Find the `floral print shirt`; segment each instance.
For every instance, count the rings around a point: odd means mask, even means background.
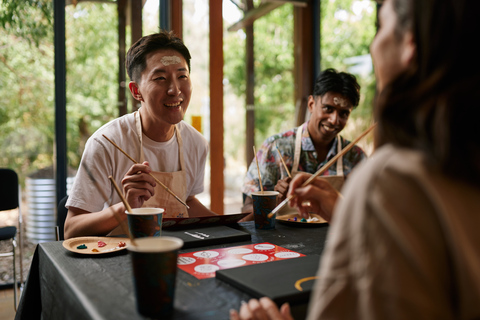
[[[257,157],[264,190],[273,190],[278,180],[282,179],[288,176],[288,175],[280,159],[279,151],[286,165],[291,173],[294,160],[295,144],[297,132],[297,127],[296,128],[274,135],[265,140],[261,147],[257,152]],[[332,158],[337,154],[337,139],[341,138],[341,149],[346,146],[351,142],[338,135],[334,140],[328,153],[326,159],[318,159],[316,151],[307,129],[307,121],[302,126],[303,135],[302,133],[300,158],[298,170],[300,172],[315,173]],[[343,156],[343,170],[346,178],[355,166],[367,157],[365,153],[359,146],[356,145]],[[244,195],[251,196],[252,192],[260,191],[257,166],[254,158],[250,165],[246,176],[244,180],[243,191]],[[322,175],[337,175],[336,162]],[[275,147],[277,146],[279,153]]]

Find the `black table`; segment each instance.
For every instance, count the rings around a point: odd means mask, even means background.
[[[133,286],[131,261],[127,250],[110,255],[80,255],[67,251],[60,242],[40,243],[36,248],[28,278],[15,319],[140,319],[146,319],[137,312]],[[229,319],[229,309],[239,309],[242,301],[247,301],[252,297],[216,278],[199,280],[182,270],[178,270],[175,297],[175,311],[171,319]],[[274,244],[306,255],[323,253],[328,226],[299,228],[277,224],[276,230],[256,230],[252,222],[245,222],[237,225],[238,229],[251,233],[252,239],[248,241],[181,250],[180,253],[266,242]],[[299,318],[305,315],[306,305],[293,306],[294,315]]]

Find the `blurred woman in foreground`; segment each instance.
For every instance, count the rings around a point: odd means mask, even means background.
[[[480,233],[477,229],[480,224],[480,133],[475,116],[480,100],[480,65],[474,37],[480,33],[480,0],[385,0],[380,11],[380,28],[371,46],[379,94],[375,107],[376,129],[376,150],[372,158],[354,171],[343,190],[344,199],[337,205],[313,294],[310,300],[308,319],[480,319]],[[288,305],[282,306],[281,311],[267,297],[242,305],[239,316],[236,311],[231,311],[231,319],[291,319]],[[315,184],[300,189],[306,176],[298,176],[292,183],[289,193],[298,195],[290,203],[297,206],[308,199],[315,205],[321,191]]]

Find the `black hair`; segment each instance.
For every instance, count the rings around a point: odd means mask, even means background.
[[[464,0],[431,0],[427,1],[405,0],[393,0],[393,7],[400,21],[405,21],[407,17],[416,47],[416,53],[412,62],[406,70],[384,88],[378,98],[375,107],[375,117],[378,123],[375,140],[376,147],[389,143],[423,152],[427,157],[430,166],[438,169],[448,176],[480,186],[480,140],[478,132],[478,117],[474,116],[477,104],[480,99],[480,92],[477,87],[480,82],[480,67],[477,61],[476,41],[472,40],[472,35],[480,33],[480,20],[477,15],[480,10],[480,1]],[[410,7],[404,11],[408,16],[402,17],[402,12],[397,11],[397,2],[404,2]]]
[[[191,69],[190,61],[191,57],[190,52],[181,39],[176,36],[172,31],[161,31],[158,33],[148,35],[141,38],[131,46],[127,53],[126,62],[126,67],[128,75],[132,81],[139,82],[141,74],[146,67],[146,55],[157,50],[168,49],[172,49],[178,52],[183,56],[187,63],[189,72]]]
[[[326,69],[320,73],[316,80],[314,88],[313,97],[322,96],[328,92],[334,92],[339,94],[346,98],[350,101],[354,108],[358,106],[360,98],[360,86],[357,81],[355,76],[351,74],[343,72],[339,72],[332,68],[328,68],[330,69]]]

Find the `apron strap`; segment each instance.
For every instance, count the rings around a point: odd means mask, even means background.
[[[337,169],[336,167],[337,176],[344,176],[343,167],[343,156],[337,160]],[[338,140],[337,149],[337,154],[341,152],[342,148],[342,144],[341,143],[342,137],[339,135],[337,135],[337,142]]]
[[[303,125],[300,125],[297,129],[297,131],[295,143],[295,150],[292,168],[291,173],[292,177],[293,177],[297,174],[298,170],[301,153],[301,149],[303,130]]]

